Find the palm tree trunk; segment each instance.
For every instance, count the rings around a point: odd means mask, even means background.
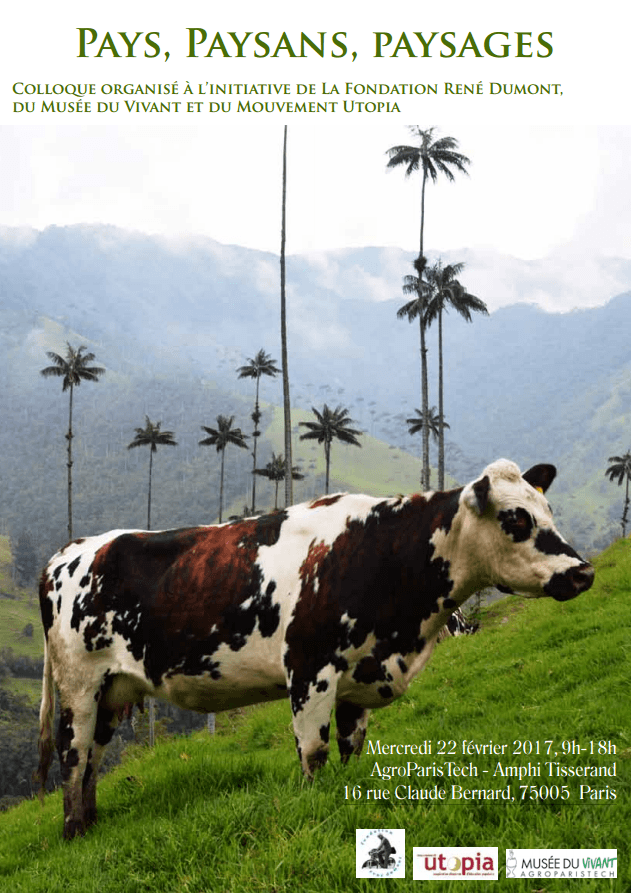
[[[624,509],[622,519],[622,533],[623,539],[626,535],[626,525],[628,517],[629,499],[629,477],[627,473],[626,482],[626,491]]]
[[[256,510],[256,476],[255,471],[257,464],[257,444],[259,433],[258,425],[259,409],[259,396],[260,374],[256,380],[255,415],[253,438],[253,462],[252,485],[252,513],[254,514]]]
[[[69,541],[73,539],[72,502],[72,467],[73,463],[72,456],[72,440],[73,436],[72,425],[73,395],[73,385],[70,383],[69,404],[69,423],[68,432],[66,436],[68,442],[67,453],[68,451],[67,468],[68,492],[68,537]]]
[[[286,215],[287,152],[287,124],[284,128],[283,151],[282,197],[280,269],[281,289],[281,335],[284,417],[285,463],[285,507],[290,506],[293,502],[292,459],[291,428],[291,417],[287,351],[286,306],[286,272],[285,267]]]
[[[420,257],[423,258],[424,244],[424,225],[425,203],[425,194],[427,175],[427,171],[424,166],[423,172],[421,196],[421,209],[420,232]]]
[[[430,485],[429,442],[430,433],[429,426],[429,405],[428,386],[427,349],[425,343],[424,313],[420,313],[420,320],[421,356],[422,378],[422,408],[423,422],[422,437],[423,449],[421,486],[422,490],[428,490]],[[420,245],[420,256],[421,264],[424,257],[424,232],[425,198],[427,170],[423,165],[423,173],[421,195]],[[418,277],[422,280],[422,268]]]
[[[149,747],[153,748],[155,741],[155,698],[149,698]],[[152,478],[152,466],[153,452],[151,444],[149,448],[150,456],[149,471],[148,494],[148,504],[147,525],[147,529],[151,531],[151,500]]]
[[[422,439],[422,458],[421,489],[424,491],[429,489],[430,485],[429,440],[429,407],[428,384],[427,353],[425,334],[424,313],[420,313],[421,371],[422,411],[423,416]]]
[[[325,494],[329,494],[330,470],[330,457],[331,445],[329,441],[325,441],[325,461],[326,465],[325,484]]]
[[[443,375],[443,351],[442,328],[442,308],[438,315],[438,334],[439,356],[439,378],[438,387],[439,391],[438,400],[439,431],[438,438],[438,489],[442,491],[445,485],[444,476],[444,428],[443,423],[444,405],[443,386],[444,388]]]
[[[151,500],[152,478],[152,461],[153,453],[151,445],[149,450],[150,454],[149,472],[148,493],[148,502],[147,525],[147,529],[151,531]]]
[[[219,510],[219,523],[222,523],[223,502],[224,486],[224,469],[225,447],[221,451],[221,459],[220,482],[220,487]]]

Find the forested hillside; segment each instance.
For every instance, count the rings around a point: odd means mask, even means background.
[[[62,352],[67,342],[86,345],[107,372],[97,383],[84,382],[74,395],[74,497],[77,534],[146,523],[148,449],[126,450],[146,415],[174,433],[178,449],[159,449],[153,460],[155,527],[207,522],[217,518],[219,458],[214,448],[199,447],[203,425],[213,426],[219,413],[232,417],[245,434],[252,434],[253,381],[238,378],[236,370],[262,348],[279,361],[277,257],[204,239],[177,242],[102,226],[51,227],[43,232],[4,230],[0,235],[0,343],[5,359],[1,392],[0,470],[4,497],[0,506],[0,531],[16,539],[24,529],[32,534],[41,559],[65,540],[67,398],[58,381],[40,377],[49,350]],[[619,534],[623,491],[604,477],[608,457],[628,451],[631,440],[631,347],[627,336],[631,291],[599,308],[552,315],[526,304],[507,307],[467,324],[453,314],[445,317],[445,413],[449,424],[446,471],[461,483],[476,475],[486,463],[504,454],[524,466],[540,461],[554,462],[560,470],[551,497],[561,529],[583,550],[596,550]],[[335,445],[331,486],[370,489],[388,484],[394,493],[416,486],[403,451],[419,456],[420,436],[410,437],[405,422],[419,406],[418,326],[395,318],[404,299],[400,286],[412,260],[396,250],[370,249],[288,259],[289,366],[294,417],[294,461],[306,475],[297,492],[308,497],[324,488],[322,449],[298,439],[312,406],[346,406],[357,427],[396,448],[384,453]],[[261,380],[262,417],[259,466],[283,449],[273,407],[281,402],[279,378]],[[226,450],[226,505],[238,512],[249,499],[251,450]],[[430,405],[436,402],[436,333],[429,329]],[[261,507],[273,506],[273,487],[260,479]]]

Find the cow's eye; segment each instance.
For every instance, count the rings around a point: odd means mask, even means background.
[[[498,519],[504,532],[516,542],[521,542],[527,540],[530,536],[534,526],[534,522],[530,514],[523,508],[514,509],[503,511],[498,514]]]

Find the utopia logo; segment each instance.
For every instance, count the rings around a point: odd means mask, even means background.
[[[498,847],[480,847],[476,848],[466,847],[437,848],[413,847],[413,880],[481,880],[498,880]]]
[[[379,877],[405,877],[405,829],[356,829],[356,878]]]

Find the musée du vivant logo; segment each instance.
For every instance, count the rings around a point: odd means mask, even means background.
[[[377,877],[405,877],[405,829],[356,829],[356,878]]]
[[[522,849],[514,848],[506,851],[506,878],[595,878],[610,879],[617,878],[617,849]]]

